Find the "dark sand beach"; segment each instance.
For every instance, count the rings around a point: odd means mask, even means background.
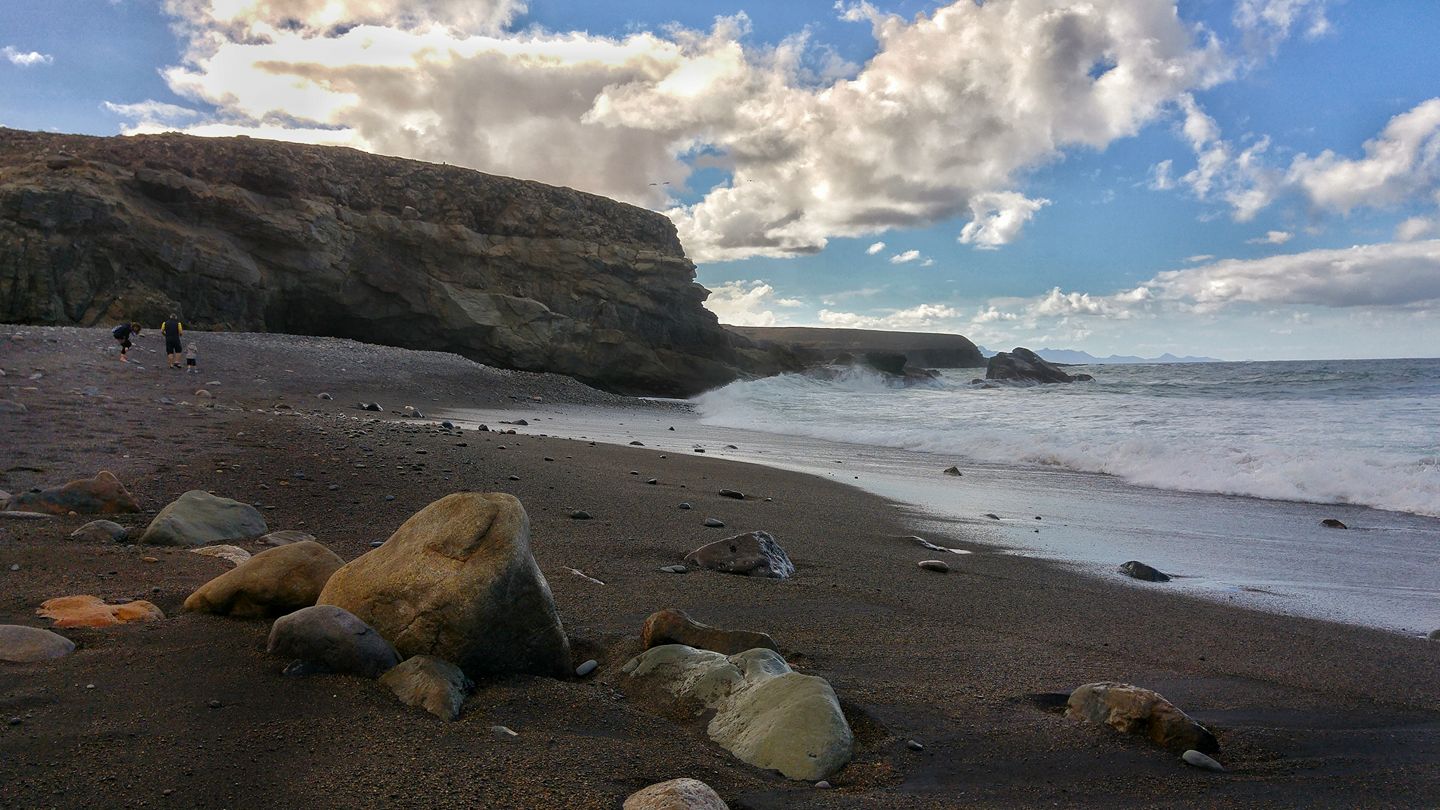
[[[687,775],[710,784],[733,808],[1037,806],[1433,806],[1440,803],[1440,644],[1375,630],[1244,610],[1074,572],[1022,556],[992,553],[960,536],[932,540],[973,549],[942,576],[916,568],[933,554],[908,539],[921,517],[839,482],[691,454],[493,432],[459,431],[396,415],[405,404],[419,409],[513,407],[517,419],[538,401],[652,409],[674,407],[605,395],[563,378],[491,370],[451,356],[284,335],[199,334],[200,374],[166,370],[158,336],[144,335],[130,365],[118,364],[107,330],[5,327],[0,335],[0,398],[24,404],[26,413],[0,413],[0,489],[15,493],[112,470],[140,501],[143,512],[116,518],[136,532],[180,493],[198,488],[259,505],[271,529],[304,529],[348,562],[434,499],[459,490],[511,492],[531,518],[532,545],[580,662],[595,657],[600,669],[584,680],[515,677],[480,683],[453,724],[404,706],[375,682],[347,676],[282,677],[283,661],[264,654],[269,622],[182,613],[185,596],[231,566],[186,550],[67,541],[88,516],[0,520],[0,623],[47,626],[34,609],[48,598],[76,594],[151,600],[167,614],[162,622],[62,632],[79,645],[71,656],[36,664],[0,664],[0,807],[619,807],[625,796],[653,782]],[[769,632],[794,668],[830,681],[856,734],[855,757],[823,790],[745,765],[709,740],[698,725],[674,723],[628,692],[621,666],[640,650],[639,628],[651,612],[676,606],[709,625]],[[1217,734],[1225,774],[1191,770],[1174,754],[1051,711],[1052,696],[1101,679],[1155,688]],[[754,528],[772,532],[799,570],[790,581],[657,570],[704,543]],[[384,414],[355,410],[359,400],[381,402]],[[719,497],[721,487],[756,496],[742,501]],[[515,738],[495,737],[492,725],[513,728]]]

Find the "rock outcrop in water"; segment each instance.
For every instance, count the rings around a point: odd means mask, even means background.
[[[985,379],[1015,382],[1062,383],[1093,380],[1089,374],[1070,375],[1059,367],[1042,359],[1031,350],[1019,346],[1010,352],[1001,352],[990,358]]]
[[[776,370],[770,354],[726,333],[701,305],[709,293],[697,283],[670,220],[654,212],[565,188],[351,150],[241,138],[199,138],[175,134],[101,138],[0,129],[0,321],[68,325],[110,324],[126,318],[154,324],[173,310],[193,327],[334,336],[409,348],[451,351],[490,365],[571,375],[595,386],[623,393],[686,395],[732,380],[742,366],[762,373]]]
[[[916,367],[939,368],[977,368],[985,365],[985,358],[976,345],[963,336],[952,334],[880,331],[876,330],[793,327],[747,327],[726,325],[727,330],[757,343],[773,345],[794,353],[810,363],[828,363],[843,355],[865,357],[872,354],[879,358],[903,354],[901,367],[906,363]]]

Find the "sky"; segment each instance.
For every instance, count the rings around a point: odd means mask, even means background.
[[[957,332],[995,350],[1021,345],[1128,354],[1193,354],[1232,359],[1295,359],[1440,355],[1440,3],[1429,0],[962,0],[597,2],[543,0],[0,0],[0,126],[106,135],[177,131],[338,144],[568,186],[644,206],[671,217],[722,322]]]

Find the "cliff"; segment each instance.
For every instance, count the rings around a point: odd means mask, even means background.
[[[911,366],[938,368],[969,368],[986,366],[986,360],[974,343],[961,335],[936,333],[897,332],[873,330],[800,327],[747,327],[726,325],[726,330],[762,345],[775,345],[792,351],[812,362],[827,362],[839,354],[903,354]]]
[[[66,325],[108,324],[130,319],[153,325],[173,309],[192,327],[333,336],[416,349],[446,350],[498,367],[567,374],[603,389],[624,393],[689,395],[735,378],[738,364],[765,357],[727,334],[702,304],[709,292],[697,284],[671,222],[660,214],[570,189],[345,149],[240,138],[211,139],[177,135],[98,138],[0,129],[0,321]]]

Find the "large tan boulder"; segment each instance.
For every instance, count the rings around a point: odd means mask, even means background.
[[[1067,703],[1066,716],[1108,726],[1120,732],[1144,736],[1156,745],[1178,752],[1194,749],[1206,753],[1218,752],[1218,744],[1212,733],[1156,692],[1128,684],[1112,682],[1098,682],[1080,686],[1071,693]]]
[[[253,556],[203,585],[186,599],[184,607],[186,611],[211,613],[246,618],[283,615],[315,604],[329,578],[344,564],[342,559],[316,541],[304,541],[270,549]]]
[[[622,810],[728,810],[728,806],[713,789],[703,782],[689,778],[679,778],[651,785],[632,794],[625,800]]]
[[[107,471],[102,471],[93,478],[70,481],[62,486],[31,492],[20,493],[11,497],[7,509],[17,511],[64,515],[74,512],[81,515],[134,513],[141,511],[138,503],[114,474]]]
[[[566,677],[571,671],[569,646],[549,588],[529,549],[529,519],[518,499],[503,493],[456,493],[440,499],[409,518],[384,544],[339,569],[326,585],[319,601],[344,608],[371,625],[404,656],[431,655],[454,663],[472,677],[511,673],[527,673]]]

